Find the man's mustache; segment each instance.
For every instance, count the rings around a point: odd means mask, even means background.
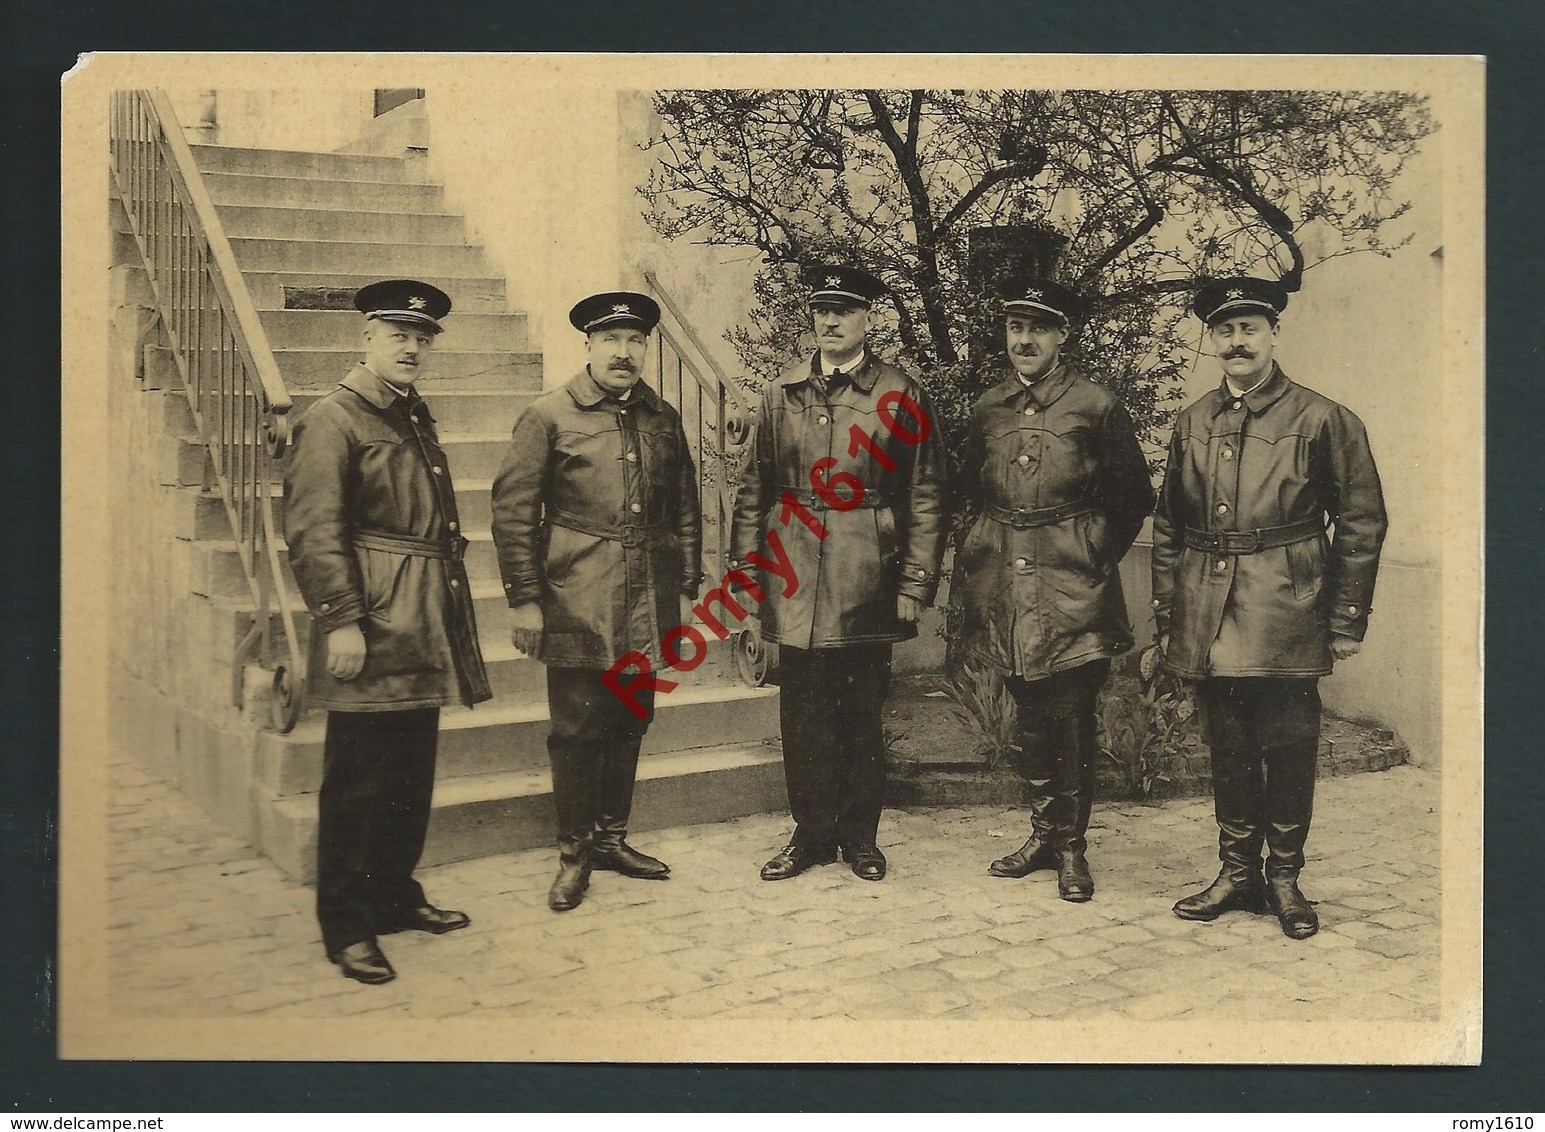
[[[1257,356],[1254,353],[1243,349],[1233,349],[1223,353],[1223,360],[1229,360],[1237,358],[1243,359],[1252,360]]]
[[[620,359],[612,361],[609,365],[609,368],[615,370],[621,370],[632,373],[636,367],[629,361],[625,359]]]

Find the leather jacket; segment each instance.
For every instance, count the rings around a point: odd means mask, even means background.
[[[963,598],[962,655],[1003,673],[1034,679],[1127,651],[1134,643],[1117,567],[1131,546],[1154,502],[1149,473],[1130,417],[1114,393],[1062,364],[1028,388],[1014,373],[986,393],[974,407],[961,478],[969,501],[981,503],[981,512],[957,553],[954,582]]]
[[[766,596],[757,609],[764,639],[791,647],[814,649],[899,641],[916,636],[917,627],[896,617],[897,594],[910,594],[926,607],[935,597],[947,529],[945,452],[926,392],[910,376],[866,351],[862,364],[851,373],[817,380],[819,353],[793,367],[764,390],[740,479],[731,536],[732,555],[738,563],[754,552],[773,558],[768,532],[773,531],[786,553],[794,587],[767,570],[752,571]],[[862,504],[849,510],[836,509],[811,486],[812,466],[828,457],[836,462],[821,472],[824,483],[845,474],[856,476],[864,488]],[[882,403],[887,394],[908,397],[926,419],[926,434],[911,444],[885,423],[882,408],[905,434],[925,431],[906,409]],[[828,533],[823,540],[798,517],[780,518],[786,492]],[[833,490],[840,500],[853,496],[840,479]],[[882,458],[858,442],[861,435]]]
[[[700,581],[701,522],[697,473],[678,412],[643,381],[636,382],[624,403],[606,394],[586,368],[562,387],[540,397],[519,419],[493,486],[492,529],[504,588],[510,607],[538,601],[545,617],[539,659],[554,666],[607,669],[629,651],[642,652],[659,666],[661,637],[681,621],[680,595],[695,596]]]
[[[313,706],[352,711],[392,710],[484,701],[492,697],[478,642],[449,467],[427,405],[413,392],[404,398],[361,363],[338,387],[299,416],[285,476],[286,534],[289,557],[300,592],[314,618],[308,665],[308,691]],[[363,671],[351,681],[336,680],[327,670],[327,633],[359,622],[368,648]]]
[[[1154,524],[1153,589],[1157,629],[1170,635],[1165,665],[1183,677],[1250,676],[1318,677],[1331,673],[1330,638],[1333,632],[1360,641],[1366,631],[1387,520],[1380,481],[1363,424],[1349,409],[1291,380],[1274,363],[1272,375],[1259,387],[1238,398],[1224,384],[1183,411],[1177,418]]]

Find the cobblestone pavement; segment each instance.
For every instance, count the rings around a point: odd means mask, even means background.
[[[1099,804],[1089,839],[1097,896],[1084,906],[1060,901],[1050,872],[1015,881],[987,877],[986,862],[1020,843],[1026,818],[1010,806],[885,812],[879,835],[891,868],[884,883],[864,883],[838,863],[777,884],[759,881],[756,870],[784,842],[787,816],[771,815],[641,834],[638,846],[671,862],[674,876],[662,884],[597,873],[582,907],[558,916],[544,906],[556,853],[538,849],[422,870],[430,899],[471,913],[472,928],[438,938],[414,932],[382,939],[400,977],[386,986],[366,987],[340,977],[322,954],[309,892],[215,825],[174,789],[122,758],[112,766],[109,946],[113,1014],[141,1017],[253,1015],[316,1019],[356,1015],[539,1017],[610,1015],[671,1018],[1029,1019],[1114,1012],[1128,1018],[1429,1019],[1438,1016],[1438,774],[1411,767],[1321,781],[1303,886],[1317,904],[1324,928],[1310,941],[1287,941],[1272,918],[1235,913],[1209,925],[1180,921],[1169,905],[1216,875],[1215,832],[1207,799],[1185,799],[1157,807]]]

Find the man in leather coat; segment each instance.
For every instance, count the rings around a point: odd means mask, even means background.
[[[469,925],[466,914],[432,907],[412,874],[422,853],[434,781],[440,707],[490,699],[462,557],[465,549],[448,465],[428,409],[415,388],[452,300],[436,288],[414,280],[387,280],[360,289],[355,304],[366,316],[363,363],[297,420],[285,487],[287,544],[297,584],[313,617],[307,687],[312,704],[329,709],[319,805],[317,911],[327,954],[346,976],[369,984],[390,981],[395,973],[378,946],[377,934],[413,929],[440,934]]]
[[[836,859],[839,849],[857,877],[878,882],[888,866],[875,842],[887,775],[881,713],[889,681],[892,644],[916,635],[918,617],[935,596],[946,530],[944,449],[925,392],[908,374],[882,361],[866,348],[873,302],[887,292],[881,281],[857,267],[816,267],[806,275],[817,348],[765,389],[737,494],[731,540],[736,563],[759,576],[764,595],[758,612],[763,638],[780,646],[780,715],[785,773],[795,830],[789,844],[762,867],[763,880],[782,880]]]
[[[1129,416],[1114,393],[1078,373],[1063,360],[1062,348],[1083,305],[1075,293],[1052,280],[1022,276],[1006,278],[1000,286],[1011,375],[980,398],[973,412],[963,471],[966,490],[982,511],[957,555],[955,579],[964,596],[963,657],[1000,674],[1016,702],[1020,771],[1026,782],[1031,808],[1031,835],[1020,849],[991,863],[990,875],[1015,878],[1055,866],[1061,898],[1086,902],[1095,891],[1085,855],[1097,755],[1095,701],[1110,672],[1111,658],[1131,648],[1133,639],[1117,569],[1154,502],[1149,473]]]
[[[548,740],[560,862],[547,902],[554,911],[570,910],[582,902],[593,869],[612,870],[637,879],[666,879],[669,866],[626,843],[640,746],[654,712],[654,691],[629,687],[626,701],[603,684],[601,675],[629,652],[640,652],[660,668],[662,634],[689,621],[700,578],[701,523],[697,475],[679,414],[641,379],[649,335],[660,320],[659,306],[645,294],[611,291],[584,299],[570,311],[570,322],[586,335],[588,363],[569,383],[540,397],[520,418],[493,486],[493,531],[516,647],[546,663],[551,730]],[[642,718],[630,711],[629,702],[641,706]]]
[[[1207,921],[1234,909],[1277,915],[1285,935],[1297,939],[1315,934],[1319,918],[1298,887],[1312,810],[1320,723],[1319,679],[1358,651],[1366,629],[1387,521],[1380,482],[1363,424],[1349,409],[1289,379],[1272,358],[1288,293],[1275,282],[1241,276],[1211,283],[1197,291],[1192,306],[1225,370],[1223,384],[1178,415],[1154,524],[1153,593],[1160,648],[1169,671],[1197,683],[1205,738],[1210,747],[1222,871],[1211,887],[1175,903],[1179,917]]]

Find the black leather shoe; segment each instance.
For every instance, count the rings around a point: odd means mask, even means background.
[[[844,848],[842,855],[844,860],[851,864],[852,873],[861,879],[869,881],[878,881],[885,878],[887,865],[886,859],[874,844],[865,844]]]
[[[1032,872],[1056,868],[1056,857],[1051,845],[1037,836],[1033,836],[1014,852],[991,862],[988,872],[992,877],[1021,878]]]
[[[555,912],[568,911],[580,905],[587,889],[591,870],[589,862],[561,860],[559,871],[550,888],[548,896],[548,907]]]
[[[366,940],[352,944],[328,955],[329,960],[339,967],[343,976],[368,984],[381,984],[391,981],[396,977],[396,973],[374,940]]]
[[[1085,902],[1091,899],[1094,892],[1094,885],[1083,848],[1063,848],[1056,851],[1057,876],[1059,895],[1063,900],[1071,902]]]
[[[763,865],[760,872],[761,879],[771,881],[792,878],[812,867],[833,863],[838,857],[835,848],[810,849],[791,843]]]
[[[592,847],[591,862],[593,869],[613,871],[634,879],[664,880],[668,878],[671,869],[664,862],[636,850],[624,840],[619,840],[615,845],[597,844]]]
[[[1261,915],[1271,914],[1266,901],[1264,881],[1257,872],[1244,882],[1237,879],[1225,868],[1208,888],[1178,901],[1172,909],[1179,918],[1196,921],[1211,922],[1227,911],[1239,910]]]
[[[470,926],[470,918],[463,911],[443,910],[427,904],[420,907],[400,914],[377,928],[378,933],[385,934],[414,930],[437,934],[443,934]]]
[[[1293,875],[1269,877],[1266,884],[1266,897],[1271,909],[1278,918],[1284,935],[1293,939],[1307,939],[1320,929],[1317,914],[1301,892]]]

